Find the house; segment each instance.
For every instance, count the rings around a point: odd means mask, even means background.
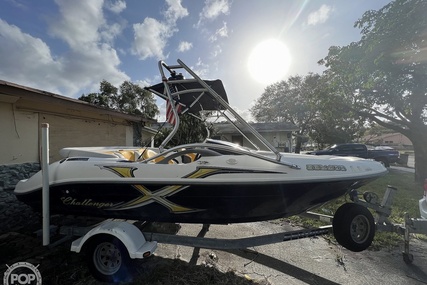
[[[39,169],[41,136],[41,123],[49,123],[50,162],[60,160],[59,150],[64,147],[95,146],[131,146],[140,144],[145,141],[150,141],[155,132],[147,126],[156,121],[95,106],[83,101],[36,89],[19,85],[9,82],[0,80],[0,128],[1,132],[0,147],[0,187],[9,187],[6,176],[15,172],[19,179],[25,178],[29,172],[33,172]]]
[[[364,140],[366,144],[380,145],[401,148],[406,148],[404,149],[412,148],[413,146],[412,142],[405,135],[398,133],[387,133],[389,134],[376,135],[378,136],[365,137]]]
[[[289,152],[290,148],[292,145],[292,132],[298,130],[298,127],[293,124],[284,122],[271,122],[267,123],[249,123],[257,131],[275,147],[280,151],[284,151]],[[226,123],[213,124],[214,128],[214,134],[213,138],[219,139],[232,142],[238,144],[242,146],[253,148],[249,141],[230,124]],[[252,134],[248,134],[244,134],[251,140],[256,141]],[[262,147],[263,150],[267,148]]]

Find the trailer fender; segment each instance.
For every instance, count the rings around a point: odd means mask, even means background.
[[[71,246],[71,251],[78,253],[83,249],[85,244],[90,240],[94,238],[99,235],[105,234],[113,236],[120,240],[127,249],[129,253],[130,258],[134,259],[146,257],[148,251],[150,256],[157,247],[157,241],[146,241],[141,231],[135,226],[127,222],[123,221],[116,221],[108,220],[90,230],[89,232],[80,238],[74,241]]]

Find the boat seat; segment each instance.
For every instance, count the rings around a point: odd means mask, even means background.
[[[186,163],[190,163],[196,161],[200,156],[199,154],[193,153],[186,153],[181,156],[181,159],[184,164]]]
[[[146,150],[142,150],[138,156],[138,157],[141,156],[140,160],[142,158],[143,160],[148,159],[155,156],[156,155],[158,154],[154,151],[149,149],[144,149]],[[142,157],[141,155],[142,153]]]
[[[114,152],[114,154],[122,157],[127,160],[132,161],[145,160],[157,155],[157,152],[154,151],[149,149],[143,148],[139,148],[141,149],[123,150],[119,150]],[[160,160],[163,158],[159,158],[155,160],[155,162]]]
[[[116,153],[123,157],[125,159],[131,161],[135,161],[136,157],[135,152],[137,151],[131,150],[118,150]]]
[[[171,161],[173,161],[172,164],[177,162],[174,161],[177,157],[181,157],[183,163],[186,163],[192,162],[196,160],[202,156],[220,156],[221,154],[215,151],[208,149],[188,149],[181,151],[169,156],[164,158],[157,162],[155,163],[162,164],[171,164]],[[189,155],[189,156],[185,158],[186,162],[184,160],[185,155]]]
[[[142,148],[137,150],[123,150],[115,151],[116,155],[119,155],[125,159],[130,161],[147,160],[159,154],[151,149]],[[182,154],[181,159],[182,163],[190,163],[196,160],[200,157],[199,153],[190,152],[188,153],[186,152]],[[166,160],[168,164],[174,164],[178,163],[176,159],[165,160],[165,156],[161,156],[151,161],[158,164],[161,161],[162,164],[166,164]]]
[[[139,157],[141,156],[140,160],[146,160],[151,158],[159,154],[153,150],[147,149],[138,154],[138,158]],[[155,163],[156,163],[164,159],[164,158],[165,157],[161,156],[153,160],[151,161]],[[171,164],[175,164],[174,160],[168,163]],[[142,157],[141,155],[142,153]]]

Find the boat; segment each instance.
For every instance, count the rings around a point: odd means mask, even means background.
[[[201,142],[166,148],[167,144],[176,133],[179,125],[179,115],[176,107],[171,109],[176,123],[169,136],[157,147],[112,147],[66,148],[61,151],[64,158],[49,165],[50,212],[58,214],[163,222],[221,224],[250,222],[276,219],[300,214],[341,196],[387,173],[387,169],[376,161],[352,157],[318,156],[280,152],[273,146],[236,112],[229,105],[228,98],[221,80],[203,80],[179,59],[178,64],[168,65],[162,60],[158,64],[162,82],[146,88],[155,95],[180,105],[181,113],[188,113],[206,121],[206,115],[221,115],[255,145],[253,149],[223,141],[207,138]],[[28,179],[20,181],[14,191],[18,199],[41,211],[42,183],[42,170]],[[177,71],[183,71],[187,78]]]

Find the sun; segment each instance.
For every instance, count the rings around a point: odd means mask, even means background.
[[[251,75],[258,82],[265,84],[270,84],[281,80],[287,73],[291,64],[291,55],[286,45],[281,41],[274,39],[270,39],[260,43],[254,48],[249,57],[248,62],[248,68]]]

